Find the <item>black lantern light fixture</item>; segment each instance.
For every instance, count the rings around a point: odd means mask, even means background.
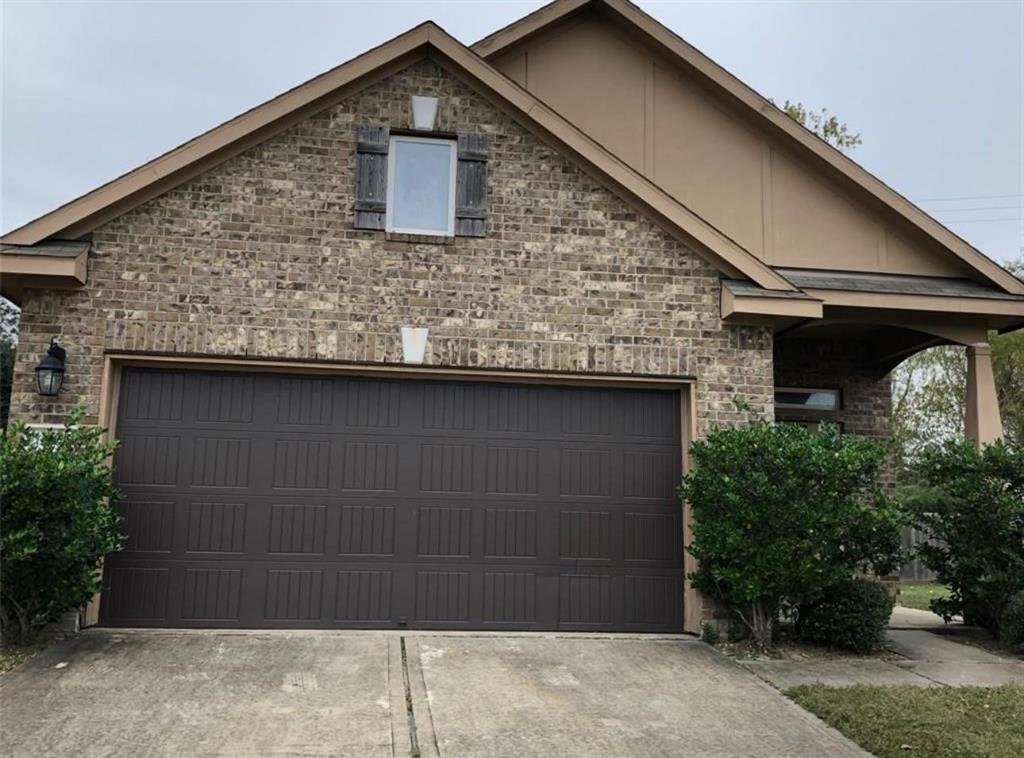
[[[54,337],[51,342],[46,354],[35,368],[37,389],[38,394],[44,396],[57,396],[61,390],[66,370],[65,366],[66,350],[58,344]]]

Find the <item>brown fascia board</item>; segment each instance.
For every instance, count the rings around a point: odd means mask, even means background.
[[[796,290],[788,281],[735,242],[629,166],[524,89],[518,86],[432,22],[428,22],[219,126],[152,161],[0,238],[3,243],[30,245],[56,235],[70,239],[92,231],[97,226],[170,189],[206,169],[327,107],[332,101],[400,69],[419,56],[427,55],[447,63],[494,95],[499,104],[514,110],[525,127],[548,137],[622,196],[652,215],[675,232],[694,242],[728,275],[748,277],[766,289],[789,291]]]
[[[86,284],[88,250],[83,251],[73,256],[48,256],[30,253],[22,254],[7,252],[0,256],[0,277],[16,276],[55,277],[73,280],[80,284]]]
[[[478,56],[438,27],[432,27],[430,39],[432,46],[454,66],[496,95],[500,105],[510,106],[525,119],[524,126],[532,131],[539,131],[559,144],[560,148],[593,170],[623,198],[631,198],[645,211],[712,254],[719,266],[728,273],[736,271],[769,290],[795,291],[795,287],[748,251],[612,153],[526,90],[486,63]]]
[[[489,58],[544,29],[550,25],[585,9],[593,4],[593,0],[552,0],[554,1],[490,34],[470,46],[471,50],[482,57]]]
[[[847,156],[792,119],[782,110],[655,19],[627,0],[557,0],[472,45],[471,49],[484,57],[491,58],[555,22],[590,7],[611,12],[612,17],[641,32],[643,36],[714,88],[727,94],[758,116],[763,124],[784,135],[825,163],[845,179],[900,216],[914,228],[934,240],[970,266],[987,280],[1010,293],[1024,294],[1024,282],[1014,276]]]
[[[0,294],[16,303],[20,302],[24,288],[71,289],[80,287],[87,282],[88,254],[88,245],[80,246],[79,252],[65,251],[52,255],[47,255],[28,248],[23,252],[16,251],[7,246],[0,255]]]
[[[832,306],[874,309],[927,311],[941,313],[958,313],[985,316],[1007,316],[1024,318],[1024,300],[999,298],[965,297],[942,295],[910,294],[867,292],[856,290],[817,289],[808,287],[803,290],[810,296],[821,300],[826,307]]]
[[[723,320],[735,320],[750,316],[760,316],[805,319],[819,319],[823,317],[823,305],[822,300],[806,296],[790,298],[778,297],[766,297],[762,295],[749,295],[736,292],[723,284],[720,293],[721,316]]]
[[[182,181],[311,115],[325,107],[325,100],[337,97],[340,89],[348,87],[355,89],[401,68],[421,53],[428,43],[428,21],[416,27],[206,132],[129,172],[0,237],[0,243],[31,245],[57,235],[70,239],[81,236],[106,221],[178,184]]]
[[[812,320],[834,316],[836,308],[847,313],[859,312],[861,320],[870,320],[869,313],[902,313],[906,319],[912,311],[919,317],[935,319],[935,314],[950,315],[954,314],[987,320],[990,327],[1004,331],[1024,321],[1024,299],[998,293],[990,297],[941,294],[875,292],[806,286],[798,293],[786,293],[760,289],[749,282],[722,280],[720,300],[722,318],[731,321],[741,321],[752,316]]]

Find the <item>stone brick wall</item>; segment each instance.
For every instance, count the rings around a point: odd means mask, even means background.
[[[892,433],[891,375],[880,377],[870,366],[865,346],[857,341],[842,341],[795,339],[776,341],[774,374],[776,386],[840,388],[842,397],[842,406],[835,418],[847,433],[887,439]],[[896,574],[874,578],[882,582],[894,597],[898,594],[900,577]],[[882,474],[883,482],[891,492],[895,486],[895,464],[891,459]],[[786,410],[784,418],[796,420],[817,421],[823,418],[821,414],[803,413]]]
[[[692,250],[637,212],[465,84],[432,63],[423,60],[94,231],[87,288],[72,292],[30,292],[24,300],[12,416],[39,421],[60,421],[73,403],[85,403],[91,420],[97,419],[104,352],[123,351],[372,363],[400,362],[400,325],[430,326],[427,365],[697,377],[699,427],[741,419],[730,401],[740,395],[765,416],[772,413],[772,341],[767,329],[725,327],[719,319],[719,273]],[[446,244],[418,244],[352,228],[356,126],[364,123],[407,127],[410,93],[440,96],[439,130],[485,131],[489,139],[488,235],[484,238],[458,238]],[[66,392],[54,403],[33,394],[32,370],[53,335],[69,349]]]
[[[870,366],[865,346],[857,341],[792,339],[777,341],[774,347],[774,377],[776,386],[841,389],[842,406],[835,420],[841,423],[846,433],[876,437],[888,437],[891,433],[891,382],[889,376],[880,377]],[[820,414],[808,413],[786,410],[785,419],[816,421],[824,417]]]

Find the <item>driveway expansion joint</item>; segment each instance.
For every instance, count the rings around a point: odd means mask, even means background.
[[[403,635],[400,639],[401,661],[406,710],[409,730],[410,754],[413,758],[420,758],[421,754],[418,741],[417,729],[408,668],[408,658],[406,646],[406,639]]]

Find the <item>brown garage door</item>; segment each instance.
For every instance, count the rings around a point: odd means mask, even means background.
[[[676,391],[288,375],[126,369],[122,377],[117,433],[122,443],[116,457],[126,547],[106,562],[100,623],[115,626],[214,627],[400,627],[480,629],[680,630],[682,613],[680,508],[673,494],[680,470],[680,410]]]

